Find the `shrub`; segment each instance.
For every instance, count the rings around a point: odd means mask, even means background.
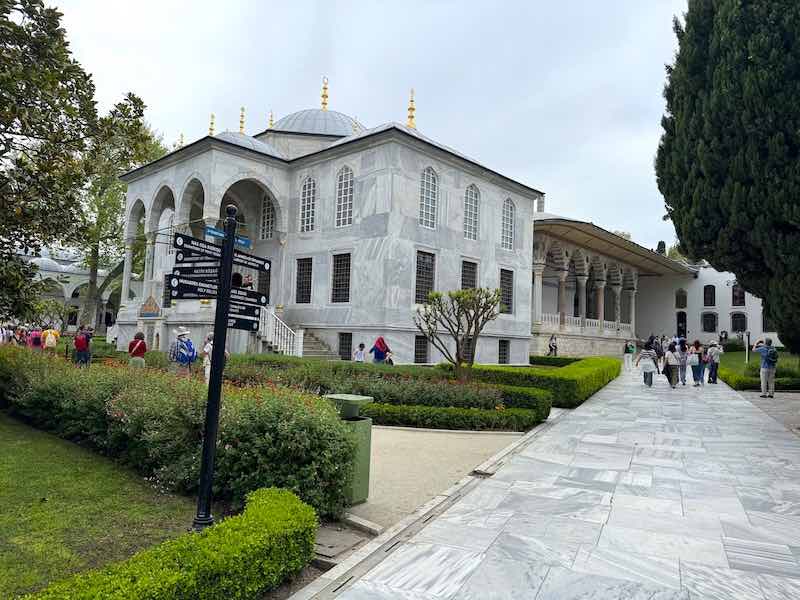
[[[439,429],[474,430],[526,431],[546,419],[541,410],[521,409],[501,409],[489,410],[473,408],[448,408],[413,405],[396,405],[373,403],[361,407],[360,415],[372,418],[375,424]],[[549,414],[549,405],[546,410]]]
[[[792,366],[784,365],[779,360],[776,371],[776,378],[791,378],[800,379],[800,372]],[[745,365],[744,374],[751,377],[760,378],[760,355],[755,355],[751,361]]]
[[[723,352],[727,353],[738,352],[742,352],[745,350],[744,343],[737,340],[729,341],[722,344]]]
[[[480,381],[498,384],[525,387],[536,387],[548,390],[553,394],[553,406],[560,408],[574,408],[619,375],[621,364],[618,359],[607,357],[593,357],[583,359],[558,369],[538,369],[534,367],[518,367],[487,365],[477,365],[473,367],[473,376]]]
[[[102,569],[80,574],[54,584],[40,592],[26,597],[30,600],[92,599],[125,600],[166,599],[257,599],[308,564],[313,557],[317,522],[313,510],[288,491],[273,489],[261,489],[248,495],[246,509],[239,515],[228,518],[200,533],[190,533],[138,553],[129,559]]]
[[[761,389],[759,376],[753,376],[746,374],[740,374],[721,365],[718,372],[719,378],[735,390],[744,391],[750,390],[757,391]],[[777,377],[775,381],[775,389],[779,391],[795,391],[800,390],[800,377]]]
[[[546,406],[545,419],[549,414],[551,405],[552,405],[553,396],[550,391],[537,388],[504,385],[497,386],[503,398],[503,404],[508,408],[518,408],[537,409]]]
[[[94,365],[87,369],[78,369],[58,357],[49,357],[16,348],[0,347],[0,391],[12,412],[34,424],[71,440],[83,441],[99,451],[115,457],[172,490],[190,493],[197,487],[207,387],[198,379],[182,379],[156,371]],[[344,507],[356,446],[334,408],[326,400],[274,386],[251,389],[225,388],[220,417],[214,496],[240,505],[247,493],[262,486],[286,487],[314,506],[322,516],[337,516]]]
[[[529,357],[529,363],[532,365],[538,365],[547,366],[562,367],[571,364],[580,360],[579,358],[571,357],[541,356],[531,355]]]
[[[169,367],[169,361],[166,352],[156,350],[152,350],[145,353],[144,357],[147,368],[162,370],[166,371]]]

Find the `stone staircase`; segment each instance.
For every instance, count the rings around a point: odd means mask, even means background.
[[[305,330],[303,340],[303,357],[327,360],[341,360],[338,354],[332,351],[328,345],[317,337],[309,330]]]

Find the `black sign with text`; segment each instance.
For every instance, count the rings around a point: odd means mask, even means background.
[[[259,327],[259,321],[245,318],[233,317],[229,317],[227,323],[227,328],[232,329],[243,330],[253,332],[257,331]]]

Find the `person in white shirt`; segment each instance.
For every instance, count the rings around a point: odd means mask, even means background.
[[[209,384],[211,368],[211,363],[213,348],[213,340],[214,336],[213,333],[209,333],[206,338],[204,344],[202,352],[205,382],[207,386]],[[225,354],[225,358],[229,357],[229,353],[226,350]]]
[[[365,363],[365,356],[366,352],[364,343],[360,343],[357,349],[353,353],[353,361],[358,362]]]

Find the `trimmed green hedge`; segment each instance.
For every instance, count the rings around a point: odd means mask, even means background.
[[[553,406],[560,408],[573,408],[579,405],[593,394],[619,375],[621,364],[619,359],[608,357],[589,357],[558,369],[538,369],[534,367],[519,367],[487,365],[475,365],[472,370],[474,378],[482,382],[523,387],[536,387],[551,391],[553,397]]]
[[[248,495],[244,513],[226,519],[200,533],[190,533],[138,553],[129,559],[105,568],[77,575],[52,585],[38,593],[26,596],[27,600],[123,600],[256,599],[302,569],[313,559],[317,521],[313,510],[287,490],[261,489]]]
[[[178,378],[155,370],[99,365],[80,370],[61,358],[7,346],[0,348],[0,403],[8,406],[14,415],[66,439],[81,442],[126,464],[174,492],[194,493],[197,489],[207,389],[202,380]],[[240,505],[248,492],[264,487],[289,488],[325,517],[337,517],[345,507],[355,448],[354,441],[332,405],[320,398],[275,385],[240,390],[226,385],[221,409],[215,476],[214,497]]]
[[[361,407],[360,415],[372,418],[375,424],[438,429],[472,430],[526,431],[547,419],[551,405],[543,403],[532,409],[513,408],[489,410],[473,408],[448,408],[412,405],[396,405],[373,403]]]
[[[580,360],[579,358],[571,357],[543,356],[535,355],[529,355],[529,364],[534,365],[561,367],[571,364]]]
[[[502,395],[503,404],[508,408],[538,409],[541,407],[547,406],[546,410],[545,419],[549,414],[551,404],[552,406],[553,396],[551,392],[547,390],[537,388],[505,385],[498,385],[497,388]]]
[[[744,391],[752,390],[757,391],[761,391],[760,377],[739,374],[720,365],[718,373],[719,378],[735,390]],[[775,382],[775,389],[778,391],[795,391],[800,390],[800,378],[794,377],[776,377]]]

